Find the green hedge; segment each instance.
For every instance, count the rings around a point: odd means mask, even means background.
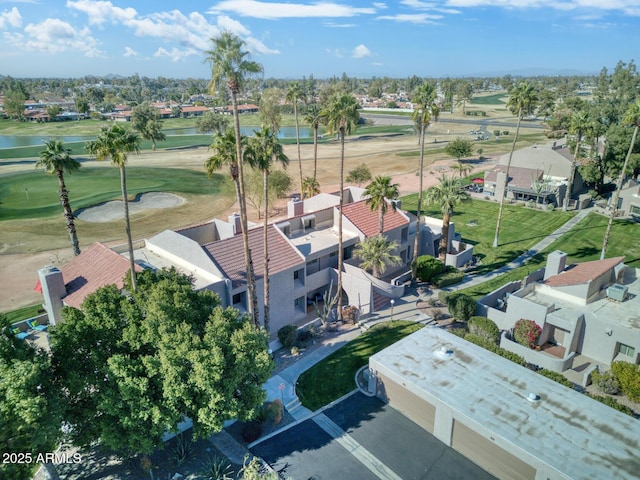
[[[495,323],[487,317],[477,316],[472,316],[468,322],[469,333],[485,338],[497,344],[499,343],[500,335],[499,329]]]
[[[439,288],[459,283],[463,280],[464,273],[455,268],[451,266],[447,266],[445,272],[434,277],[431,282],[434,287]]]
[[[612,364],[611,369],[618,380],[622,391],[632,402],[640,402],[640,366],[626,362],[618,361]]]
[[[475,314],[476,308],[476,302],[474,298],[466,294],[455,292],[448,296],[447,301],[449,312],[457,321],[467,321]]]
[[[628,415],[634,416],[634,411],[628,407],[617,402],[617,400],[611,397],[602,395],[595,395],[587,393],[586,395],[591,398],[600,402],[610,407]]]
[[[477,335],[471,334],[469,333],[464,336],[464,339],[494,353],[499,355],[509,360],[522,366],[526,366],[526,362],[523,357],[514,353],[501,348],[491,341]]]
[[[443,262],[436,258],[428,255],[424,255],[417,258],[417,275],[420,281],[425,282],[431,282],[434,277],[438,274],[443,272],[444,266]]]
[[[295,324],[290,324],[282,327],[277,331],[278,338],[283,346],[287,348],[292,347],[295,343],[297,339],[297,328]]]
[[[545,369],[541,369],[536,372],[556,382],[573,389],[574,387],[574,383],[570,381],[565,377],[561,374],[550,370]]]

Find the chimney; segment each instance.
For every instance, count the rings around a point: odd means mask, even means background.
[[[48,315],[50,325],[55,325],[62,321],[61,310],[63,306],[62,299],[66,294],[66,290],[63,278],[62,272],[54,266],[48,265],[38,271],[38,273],[44,301],[43,306]]]
[[[233,230],[233,234],[235,235],[242,232],[242,228],[240,215],[238,213],[234,213],[228,217],[228,221],[231,226],[232,226]]]
[[[304,212],[304,201],[294,196],[288,203],[288,218],[290,218],[302,215]]]
[[[543,280],[546,281],[550,277],[556,275],[560,273],[565,270],[566,264],[567,254],[561,251],[557,250],[548,255]]]
[[[395,209],[400,210],[402,205],[402,201],[399,199],[393,199],[390,201],[392,205],[395,205]]]

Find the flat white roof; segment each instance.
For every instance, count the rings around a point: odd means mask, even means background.
[[[438,328],[426,327],[370,357],[369,367],[405,386],[408,390],[438,407],[439,401],[455,411],[454,417],[469,426],[478,425],[504,440],[501,444],[513,445],[512,453],[517,456],[516,448],[529,454],[572,479],[621,479],[640,478],[640,421],[630,417],[514,363]],[[453,351],[453,355],[446,359],[434,354],[444,346]],[[526,398],[531,391],[539,396],[539,401],[531,402]]]

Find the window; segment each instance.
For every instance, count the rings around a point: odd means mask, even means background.
[[[631,215],[640,216],[640,206],[636,205],[631,205],[630,211]]]
[[[408,227],[406,227],[402,229],[401,234],[401,241],[402,243],[406,243],[408,239]]]
[[[315,273],[319,271],[319,264],[318,259],[315,259],[308,262],[307,261],[306,267],[307,271],[307,275],[310,275]]]
[[[635,348],[621,343],[619,343],[619,348],[618,350],[620,354],[630,357],[634,357],[635,353]]]
[[[304,284],[304,269],[298,269],[293,272],[294,285],[297,287],[305,285]]]
[[[298,270],[294,271],[293,276],[294,280],[298,280],[300,275],[299,276],[300,272],[301,271]]]

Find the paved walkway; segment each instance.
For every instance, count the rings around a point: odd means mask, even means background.
[[[320,411],[315,413],[300,404],[295,389],[298,377],[305,371],[353,339],[360,335],[362,331],[377,323],[392,320],[404,320],[427,323],[431,319],[416,308],[416,302],[421,298],[414,288],[409,288],[406,295],[381,310],[368,315],[360,322],[361,328],[355,328],[328,340],[315,350],[304,355],[297,362],[270,378],[265,384],[268,401],[280,399],[287,410],[295,420],[294,425],[312,417],[314,422],[339,442],[377,476],[382,479],[394,478],[394,473],[379,462],[337,425],[331,421]],[[521,266],[528,260],[576,225],[592,210],[590,208],[582,210],[562,226],[539,242],[526,252],[498,270],[484,275],[466,276],[462,283],[457,285],[455,289],[473,286],[493,278],[501,274]],[[231,460],[235,462],[250,453],[244,446],[240,445],[227,433],[223,431],[209,439],[216,447]]]

